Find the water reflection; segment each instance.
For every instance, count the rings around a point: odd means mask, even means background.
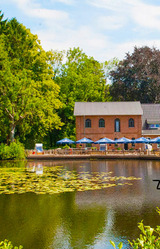
[[[139,232],[137,228],[137,223],[143,219],[145,224],[149,224],[155,227],[159,222],[159,217],[155,210],[157,206],[160,206],[159,199],[160,191],[156,189],[156,185],[153,179],[160,179],[160,162],[156,161],[136,161],[126,160],[122,161],[114,160],[108,161],[65,161],[29,162],[27,166],[37,172],[43,173],[43,166],[55,166],[60,165],[69,170],[73,170],[79,173],[108,172],[113,171],[112,176],[123,176],[128,177],[130,176],[141,177],[142,181],[133,181],[133,185],[125,185],[101,190],[81,192],[76,192],[52,195],[37,195],[33,194],[11,195],[0,195],[0,240],[6,238],[12,241],[16,244],[23,244],[25,249],[70,249],[74,248],[79,249],[85,248],[94,249],[111,249],[109,242],[110,238],[116,242],[123,241],[125,244],[125,248],[130,248],[127,244],[127,239],[131,240],[138,236]]]
[[[33,173],[34,172],[38,175],[44,174],[43,173],[43,167],[42,163],[32,163],[30,166],[29,162],[26,167],[28,170],[29,168],[29,171]]]
[[[4,215],[1,216],[0,229],[0,235],[1,239],[6,237],[18,244],[23,244],[27,248],[77,248],[85,248],[86,245],[93,245],[95,238],[98,234],[103,232],[105,225],[105,207],[87,207],[82,209],[75,205],[75,194],[68,193],[57,196],[38,196],[33,194],[2,196],[0,198],[0,213]],[[66,247],[67,243],[69,247]]]

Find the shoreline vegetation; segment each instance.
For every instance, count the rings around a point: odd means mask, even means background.
[[[36,152],[36,150],[25,150],[24,145],[18,141],[17,142],[13,142],[8,145],[1,143],[0,146],[0,161],[5,160],[26,160],[24,159],[31,160],[53,160],[70,159],[68,160],[83,159],[95,160],[102,159],[136,159],[155,160],[159,160],[160,158],[160,151],[136,150],[109,150],[103,151],[97,150],[93,150],[90,148],[60,148],[48,150],[44,150],[44,151],[40,153]]]
[[[11,241],[10,241],[6,239],[5,240],[0,242],[0,249],[23,249],[23,246],[19,245],[21,246],[13,246]]]
[[[11,143],[9,144],[11,145],[7,145],[2,143],[0,145],[0,160],[13,160],[17,159],[21,160],[26,158],[26,155],[24,147],[22,143],[18,142],[13,142]]]
[[[148,225],[144,225],[144,223],[142,220],[139,224],[138,222],[138,228],[139,228],[141,232],[140,236],[136,240],[130,241],[128,241],[131,248],[136,249],[160,249],[160,227],[158,224],[156,228],[153,228]],[[120,242],[117,247],[116,246],[114,242],[110,240],[111,245],[116,249],[122,249],[124,243]],[[157,212],[160,216],[160,209],[158,208],[157,207]]]

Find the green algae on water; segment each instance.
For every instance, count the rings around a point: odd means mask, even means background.
[[[67,170],[60,166],[56,166],[54,167],[43,167],[41,171],[35,171],[31,168],[0,168],[0,194],[15,194],[13,193],[21,194],[25,193],[30,192],[37,194],[53,194],[66,192],[79,191],[97,190],[102,189],[124,185],[132,185],[134,180],[139,180],[142,178],[137,178],[133,176],[128,177],[120,176],[112,176],[112,172],[107,172],[109,173],[103,172],[99,173],[79,172],[71,171]]]

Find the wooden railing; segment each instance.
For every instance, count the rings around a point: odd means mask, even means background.
[[[144,150],[146,151],[138,150],[108,150],[104,151],[87,149],[83,148],[79,149],[75,148],[70,148],[72,149],[57,149],[43,150],[43,152],[39,153],[35,150],[26,150],[26,154],[29,155],[36,155],[40,154],[49,155],[82,155],[86,154],[89,155],[107,155],[111,154],[111,155],[115,154],[122,155],[151,155],[160,156],[160,150],[150,151]]]

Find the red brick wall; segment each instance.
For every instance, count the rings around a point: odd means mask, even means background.
[[[106,137],[114,140],[116,138],[126,137],[130,139],[134,138],[138,138],[141,137],[141,133],[142,125],[141,117],[140,115],[134,116],[129,116],[123,115],[125,116],[85,116],[85,118],[82,116],[77,116],[76,119],[76,139],[78,140],[84,137],[90,138],[94,141],[96,141],[104,137]],[[114,132],[115,126],[115,120],[117,117],[120,121],[120,132]],[[102,117],[105,121],[105,128],[99,128],[99,119],[101,119]],[[84,123],[86,119],[90,119],[91,121],[91,128],[85,128],[85,127]],[[129,127],[128,123],[130,118],[134,118],[134,127]]]

